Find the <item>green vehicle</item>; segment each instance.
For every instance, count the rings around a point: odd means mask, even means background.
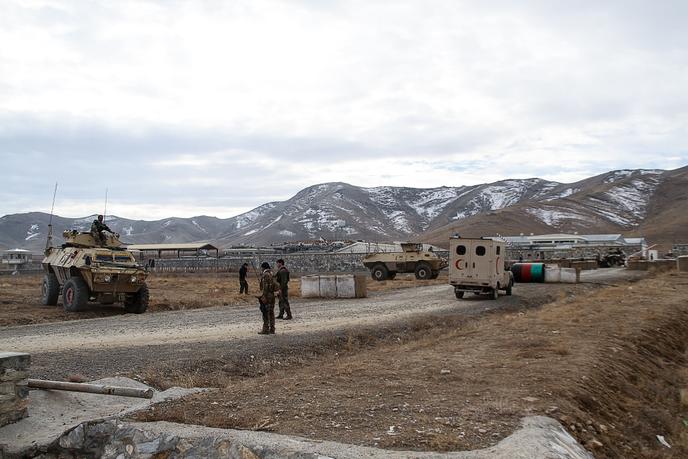
[[[47,246],[42,264],[45,273],[42,285],[42,304],[47,305],[56,305],[61,294],[65,311],[75,312],[83,310],[89,302],[97,302],[104,305],[122,303],[127,312],[139,314],[145,312],[149,303],[149,291],[146,283],[147,271],[137,263],[133,255],[124,247],[117,234],[108,234],[102,243],[98,243],[90,232],[79,232],[75,230],[67,230],[63,232],[65,243],[59,248]]]

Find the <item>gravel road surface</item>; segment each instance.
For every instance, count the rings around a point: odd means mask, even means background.
[[[497,301],[470,295],[462,301],[455,299],[451,286],[439,285],[381,293],[368,298],[343,300],[301,300],[292,302],[295,321],[277,321],[277,336],[260,336],[256,334],[262,324],[258,307],[220,307],[137,315],[124,315],[74,321],[10,327],[3,328],[0,337],[0,350],[26,352],[32,354],[32,376],[62,378],[74,373],[94,378],[139,372],[153,365],[183,363],[188,360],[228,359],[230,355],[271,353],[278,349],[295,349],[359,327],[392,327],[429,314],[478,315],[494,309],[509,309],[539,305],[564,292],[573,293],[590,289],[590,285],[520,284],[515,287],[513,296],[502,296]],[[603,281],[613,281],[614,276],[606,275]]]

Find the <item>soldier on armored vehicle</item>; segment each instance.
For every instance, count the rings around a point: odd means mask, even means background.
[[[91,225],[91,233],[94,238],[99,245],[104,246],[106,242],[106,236],[103,231],[107,231],[112,234],[116,234],[103,222],[103,215],[98,215]]]

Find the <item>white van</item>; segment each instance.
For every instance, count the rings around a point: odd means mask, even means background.
[[[511,295],[514,282],[512,272],[505,269],[505,263],[506,249],[505,242],[486,238],[469,238],[451,237],[449,247],[449,281],[454,287],[456,297],[462,299],[465,292],[471,292],[475,294],[489,294],[493,300],[499,297],[499,290],[504,290],[507,295]]]

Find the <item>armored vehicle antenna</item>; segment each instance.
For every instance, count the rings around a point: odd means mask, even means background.
[[[105,202],[103,214],[103,220],[104,222],[107,214],[107,212],[106,214],[107,208],[108,190],[107,186],[106,188],[105,193]]]
[[[46,256],[52,246],[52,219],[53,215],[57,189],[59,184],[56,182],[54,192],[52,204],[49,221],[47,238],[46,243],[45,251]]]

